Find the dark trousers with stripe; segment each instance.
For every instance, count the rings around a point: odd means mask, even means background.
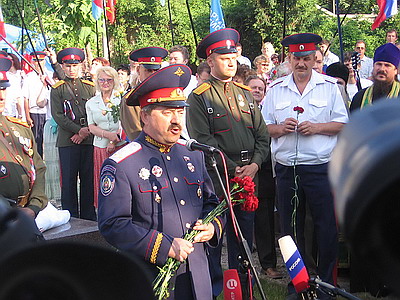
[[[93,187],[93,145],[72,145],[74,146],[63,147],[59,147],[59,154],[61,166],[62,185],[61,192],[61,200],[63,209],[68,209],[73,217],[91,220],[96,220],[96,215],[94,206]],[[80,196],[78,202],[77,185],[78,175],[80,180]]]
[[[338,244],[337,239],[337,227],[333,204],[333,197],[330,188],[327,171],[328,164],[321,164],[319,165],[300,165],[296,166],[296,174],[298,177],[298,187],[299,205],[297,209],[296,218],[297,245],[302,256],[306,257],[304,231],[306,205],[308,205],[313,219],[315,236],[317,241],[319,255],[317,264],[318,266],[317,272],[321,279],[326,282],[333,284],[333,273],[336,265]],[[296,242],[294,235],[294,230],[291,224],[293,209],[292,200],[294,193],[294,172],[293,167],[285,166],[277,163],[275,168],[276,172],[277,189],[278,197],[278,210],[280,217],[281,236],[290,234]]]
[[[44,127],[46,120],[46,114],[44,114],[30,113],[30,116],[33,121],[33,125],[32,130],[37,146],[37,150],[41,157],[43,158],[43,141]]]

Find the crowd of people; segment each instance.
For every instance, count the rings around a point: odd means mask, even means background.
[[[387,42],[376,49],[373,59],[366,56],[366,42],[356,40],[354,48],[344,54],[344,61],[330,51],[331,43],[317,35],[302,33],[289,36],[280,41],[288,55],[277,54],[270,42],[263,43],[259,54],[253,53],[253,62],[245,56],[238,31],[228,28],[207,35],[198,46],[196,52],[201,61],[193,75],[188,65],[190,58],[186,47],[177,44],[168,50],[160,47],[147,47],[131,51],[128,64],[112,67],[107,59],[100,57],[93,59],[88,70],[84,70],[85,52],[77,48],[66,48],[56,53],[49,49],[31,53],[31,62],[34,68],[22,67],[16,54],[0,52],[0,65],[3,76],[0,82],[0,146],[9,157],[0,161],[0,194],[17,202],[23,196],[25,200],[21,205],[34,216],[45,207],[48,199],[61,200],[62,208],[70,211],[72,217],[98,221],[100,231],[111,245],[145,259],[153,273],[170,257],[183,261],[188,258],[189,263],[180,267],[175,278],[176,289],[171,294],[177,299],[210,299],[222,293],[223,275],[221,265],[222,235],[226,232],[229,269],[240,269],[238,259],[241,249],[231,218],[216,218],[212,223],[202,224],[201,219],[225,196],[211,159],[198,153],[188,151],[177,139],[193,139],[221,150],[225,159],[217,158],[219,173],[224,174],[224,160],[229,178],[248,176],[257,184],[259,207],[254,213],[234,208],[238,223],[250,249],[256,249],[264,274],[271,279],[283,278],[283,274],[277,270],[276,233],[293,236],[309,269],[318,274],[323,281],[334,284],[338,253],[338,235],[333,204],[333,196],[328,179],[328,165],[339,134],[352,112],[382,99],[398,97],[400,92],[398,77],[400,53],[396,30],[387,31]],[[29,178],[23,190],[12,191],[2,183],[11,180],[10,173],[23,170]],[[190,227],[200,232],[193,243],[181,239]],[[289,285],[288,298],[297,299],[293,287]],[[275,215],[279,214],[279,228],[275,228]],[[45,66],[46,59],[51,63],[51,70]],[[330,299],[327,295],[321,294],[319,299]],[[45,182],[43,160],[47,167]]]

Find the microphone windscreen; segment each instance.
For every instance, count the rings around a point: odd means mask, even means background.
[[[300,293],[309,288],[309,276],[303,260],[299,252],[295,243],[290,235],[288,235],[283,237],[278,240],[279,246],[285,263],[291,279],[297,293]]]
[[[224,284],[224,300],[231,300],[236,299],[241,300],[242,298],[242,293],[240,281],[238,273],[236,269],[229,269],[225,271],[224,272],[223,278]]]

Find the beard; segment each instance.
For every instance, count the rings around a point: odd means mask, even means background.
[[[381,81],[375,81],[373,85],[373,91],[372,100],[377,100],[380,98],[386,98],[389,93],[392,87],[393,82]]]

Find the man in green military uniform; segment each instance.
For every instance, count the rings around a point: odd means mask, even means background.
[[[46,168],[41,157],[37,151],[34,137],[29,125],[17,118],[3,116],[6,94],[6,88],[10,86],[6,76],[6,72],[11,67],[12,61],[8,58],[1,55],[0,58],[0,152],[0,195],[8,199],[12,206],[17,206],[31,216],[35,218],[39,211],[45,208],[48,202],[47,196],[45,194],[45,174]]]
[[[250,88],[232,81],[237,69],[237,51],[235,46],[239,40],[239,34],[235,29],[226,28],[212,33],[203,39],[197,48],[197,55],[201,58],[207,59],[207,62],[211,69],[211,79],[207,81],[194,90],[187,100],[191,107],[188,109],[187,126],[190,136],[202,143],[221,149],[225,155],[230,179],[235,176],[242,177],[249,176],[257,181],[256,175],[262,164],[269,154],[269,138],[266,126],[259,110],[250,92]],[[253,237],[254,212],[246,212],[235,208],[235,215],[251,250]],[[233,233],[232,226],[228,223],[227,228],[228,256],[229,268],[238,268],[238,262],[237,258],[239,251],[237,240]],[[222,291],[222,270],[218,267],[212,275],[214,297]],[[209,172],[212,179],[218,196],[222,196],[222,191],[215,173],[210,168]],[[211,260],[216,258],[219,260],[220,253],[208,256]],[[214,267],[219,265],[219,261],[211,261],[210,265]],[[222,170],[222,164],[219,164],[220,170]],[[215,252],[211,248],[209,252]]]
[[[93,137],[90,133],[88,127],[85,106],[86,101],[95,95],[94,83],[90,81],[80,79],[82,64],[85,58],[84,52],[80,49],[76,48],[66,48],[58,53],[57,58],[63,69],[66,76],[65,80],[61,80],[54,85],[51,94],[51,109],[52,115],[58,126],[58,133],[57,144],[60,160],[62,181],[61,200],[63,208],[69,210],[72,217],[92,220],[96,220],[93,193]],[[79,175],[80,181],[80,200],[78,204],[77,185],[77,179]]]

